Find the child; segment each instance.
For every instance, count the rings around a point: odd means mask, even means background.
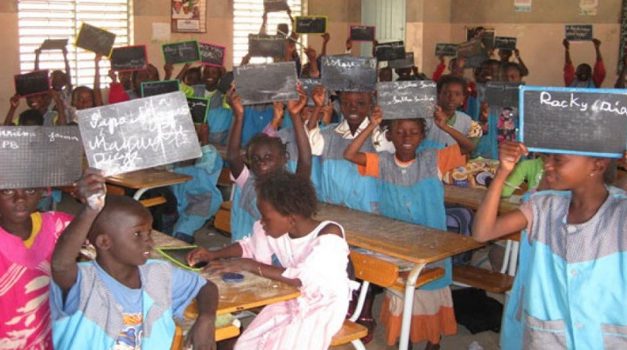
[[[174,337],[175,325],[172,317],[180,317],[192,298],[198,298],[199,316],[189,333],[195,349],[211,349],[213,341],[217,303],[217,287],[194,273],[182,270],[162,261],[148,261],[152,247],[152,218],[148,210],[132,198],[123,196],[104,196],[104,179],[99,172],[90,169],[79,183],[79,194],[82,201],[88,203],[62,234],[53,253],[51,300],[54,345],[56,349],[115,349],[119,348],[168,349]],[[87,237],[96,248],[97,256],[95,261],[77,264],[76,260],[82,244]]]
[[[45,126],[66,125],[66,119],[65,106],[59,93],[53,90],[49,90],[48,92],[27,97],[26,100],[27,104],[30,109],[21,113],[17,121],[14,121],[14,115],[19,105],[20,96],[14,95],[10,100],[10,108],[6,115],[4,125],[41,125]],[[57,111],[53,110],[56,105]],[[50,102],[54,100],[54,105]]]
[[[192,85],[194,88],[194,96],[209,99],[209,104],[205,121],[209,128],[209,142],[213,144],[225,144],[228,136],[228,132],[233,122],[233,113],[227,102],[227,97],[221,91],[217,89],[220,81],[224,74],[224,67],[205,66],[202,71],[202,79],[201,84]]]
[[[61,49],[63,55],[65,66],[65,72],[59,70],[55,70],[50,73],[50,80],[52,89],[56,91],[60,94],[62,100],[68,105],[70,101],[70,97],[73,90],[73,86],[71,80],[69,60],[68,61],[67,54],[68,52],[66,46]],[[41,52],[39,48],[35,50],[35,71],[40,69],[39,65]]]
[[[109,93],[109,103],[111,104],[136,99],[141,97],[141,85],[143,82],[154,81],[158,81],[160,80],[158,68],[149,63],[145,69],[132,71],[131,76],[131,89],[125,90],[124,84],[116,82],[114,73],[110,71],[110,76],[112,80]]]
[[[408,119],[392,120],[387,135],[395,146],[395,155],[387,152],[375,153],[367,153],[358,151],[382,119],[381,109],[377,107],[374,111],[371,124],[351,143],[344,153],[345,158],[359,166],[361,173],[378,179],[381,190],[379,209],[381,214],[393,218],[446,231],[446,216],[444,202],[444,189],[439,175],[465,164],[465,157],[461,154],[459,145],[455,143],[448,147],[438,151],[432,149],[416,152],[425,136],[425,119]],[[420,289],[415,294],[412,327],[412,342],[428,341],[430,346],[438,346],[441,335],[452,335],[456,333],[456,325],[449,286],[451,282],[451,260],[447,259],[437,265],[445,267],[446,273],[445,277]],[[393,345],[399,336],[402,313],[402,304],[394,294],[388,292],[382,308],[382,320],[387,326],[386,337],[389,345]]]
[[[103,105],[103,101],[100,86],[100,73],[99,64],[102,56],[96,53],[95,60],[95,72],[93,89],[86,86],[81,86],[77,87],[72,91],[71,98],[71,106],[68,112],[70,121],[77,124],[76,111],[87,109]]]
[[[50,264],[53,250],[58,237],[72,219],[69,215],[58,212],[39,213],[36,209],[44,189],[25,188],[27,189],[0,189],[0,266],[0,296],[2,303],[0,310],[0,344],[3,349],[52,349],[52,338],[50,324],[50,308],[48,300],[50,273]]]
[[[499,55],[501,65],[504,71],[505,67],[508,63],[516,63],[509,61],[514,53],[520,69],[521,76],[529,76],[529,71],[525,64],[520,55],[520,51],[517,48],[512,51],[507,49],[499,49],[498,55]]]
[[[605,78],[606,73],[600,50],[601,41],[595,38],[592,41],[594,45],[596,54],[596,61],[593,71],[590,65],[585,63],[578,65],[576,71],[572,62],[569,49],[570,45],[567,39],[563,39],[563,45],[565,49],[564,81],[566,87],[596,88],[600,88]]]
[[[627,278],[627,249],[625,235],[627,211],[627,193],[616,188],[605,186],[604,175],[610,160],[605,159],[563,154],[549,154],[544,159],[545,181],[550,191],[535,193],[520,209],[501,216],[497,216],[501,192],[507,177],[523,154],[527,153],[526,147],[521,143],[509,142],[501,145],[499,169],[477,213],[473,226],[473,238],[483,242],[522,230],[519,269],[505,310],[501,332],[501,349],[580,348],[592,349],[609,348],[627,348],[627,340],[625,336],[627,301],[625,290]]]
[[[258,206],[262,220],[255,222],[252,236],[217,251],[209,251],[201,247],[189,255],[188,262],[193,265],[200,261],[209,261],[223,258],[242,257],[230,266],[236,271],[243,270],[280,281],[299,288],[302,295],[296,299],[266,306],[243,333],[234,349],[327,349],[333,336],[341,329],[348,307],[353,282],[349,280],[347,270],[349,249],[344,237],[344,230],[339,224],[329,221],[321,222],[313,219],[316,210],[317,200],[312,184],[307,178],[286,172],[280,172],[271,177],[265,177],[257,182]],[[277,257],[282,267],[271,265],[273,254]]]
[[[249,143],[246,150],[247,166],[242,159],[240,146],[244,121],[244,108],[239,97],[234,90],[230,90],[229,99],[234,116],[234,122],[229,136],[227,152],[227,160],[231,173],[231,178],[235,183],[235,192],[233,198],[231,216],[231,235],[234,242],[252,234],[253,223],[261,217],[255,205],[255,197],[254,184],[257,178],[263,177],[284,170],[287,160],[287,151],[285,146],[279,138],[261,134],[256,135]],[[299,155],[296,173],[309,178],[311,166],[311,153],[300,114],[307,100],[306,94],[299,87],[300,101],[288,101],[288,109],[294,125],[295,135]]]
[[[515,83],[522,83],[522,77],[524,76],[522,66],[516,63],[512,62],[507,62],[502,65],[502,76],[506,82]]]

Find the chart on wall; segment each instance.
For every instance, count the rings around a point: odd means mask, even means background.
[[[171,0],[171,31],[174,33],[206,33],[206,0]]]

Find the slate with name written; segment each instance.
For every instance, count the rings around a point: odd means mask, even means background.
[[[225,47],[201,42],[199,45],[200,59],[202,64],[204,65],[220,67],[224,66],[225,51]]]
[[[147,68],[148,62],[146,52],[146,47],[142,45],[135,46],[119,47],[112,50],[111,57],[111,69],[117,71],[124,71],[141,70]]]
[[[519,88],[521,97],[520,106],[520,138],[530,150],[535,151],[553,153],[570,153],[620,158],[625,150],[627,142],[627,91],[616,89],[587,89],[523,86]]]
[[[286,0],[264,0],[264,10],[267,12],[277,12],[290,10]]]
[[[519,101],[519,91],[520,83],[494,82],[486,82],[484,92],[486,101],[490,106],[511,107],[518,107]]]
[[[42,93],[47,92],[50,88],[49,70],[41,70],[24,74],[16,75],[14,78],[16,94],[23,97]]]
[[[457,54],[458,46],[457,44],[449,43],[440,43],[436,44],[435,54],[436,56],[440,56],[455,57]]]
[[[351,25],[350,28],[350,39],[353,41],[365,41],[367,42],[375,40],[375,26]]]
[[[396,60],[389,61],[387,66],[393,69],[412,68],[414,65],[414,53],[412,52],[407,52],[405,56],[405,58]]]
[[[394,41],[396,42],[381,43],[375,47],[375,54],[376,58],[380,61],[387,61],[405,58],[406,53],[405,50],[405,46],[403,41]]]
[[[278,35],[249,34],[249,52],[251,56],[272,57],[284,57],[286,48],[286,41],[285,37]]]
[[[195,41],[189,41],[166,44],[162,45],[162,50],[166,64],[171,64],[188,63],[195,62],[200,60],[199,47],[198,42],[194,40]]]
[[[0,189],[27,188],[40,188],[69,185],[78,180],[82,173],[82,148],[78,126],[68,126],[44,127],[38,126],[0,126]]]
[[[315,104],[312,98],[312,94],[314,89],[317,86],[322,86],[322,82],[321,79],[309,79],[303,78],[299,80],[301,84],[308,96],[308,100],[307,105],[310,106],[314,106]],[[328,101],[329,97],[329,92],[325,88],[325,101]]]
[[[100,28],[84,23],[82,23],[75,45],[86,50],[108,57],[110,56],[115,40],[116,34],[112,33]]]
[[[179,89],[179,80],[166,80],[164,81],[153,81],[143,82],[141,85],[141,96],[146,97],[158,95],[178,91]]]
[[[77,111],[82,139],[89,165],[95,168],[104,170],[106,176],[110,176],[133,171],[200,157],[201,151],[186,97],[180,91],[85,110]]]
[[[383,119],[387,120],[398,119],[423,118],[433,118],[437,97],[436,83],[432,81],[398,81],[396,82],[379,82],[377,85],[377,101],[383,112]]]
[[[326,32],[327,24],[327,17],[321,16],[297,16],[295,19],[295,32],[302,34],[322,34]]]
[[[370,57],[355,57],[347,55],[339,55],[337,56],[324,56],[321,60],[321,72],[323,85],[330,91],[372,91],[376,90],[377,74],[376,68],[377,64],[376,58]]]
[[[208,107],[209,101],[204,98],[192,98],[188,97],[187,99],[190,110],[194,123],[199,124],[204,122]]]
[[[297,100],[299,97],[296,89],[298,80],[297,76],[295,63],[293,61],[268,64],[252,64],[236,67],[234,70],[234,79],[237,91],[240,96],[243,105],[259,104],[280,101]]]
[[[590,24],[583,25],[565,25],[565,38],[570,41],[589,41],[593,39],[593,26]]]
[[[69,39],[47,39],[46,38],[40,47],[41,50],[61,50],[67,46],[68,40]]]
[[[512,51],[516,49],[517,39],[518,38],[512,37],[495,36],[495,42],[494,46],[496,49],[505,50],[512,50]]]

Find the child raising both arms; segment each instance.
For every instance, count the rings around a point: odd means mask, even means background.
[[[152,247],[152,217],[149,211],[131,197],[117,196],[104,196],[105,181],[100,172],[89,169],[79,183],[78,192],[82,201],[88,203],[61,235],[53,254],[52,271],[51,304],[54,348],[59,350],[68,349],[169,349],[173,340],[175,328],[173,317],[181,317],[186,306],[196,297],[199,309],[199,316],[190,332],[189,342],[193,343],[195,349],[214,349],[215,315],[217,305],[217,287],[194,273],[178,269],[165,262],[148,260]],[[76,259],[82,244],[87,238],[96,247],[97,257],[95,261],[77,264]]]
[[[262,218],[254,224],[253,235],[218,251],[209,251],[201,247],[189,254],[188,263],[193,265],[199,262],[232,257],[242,257],[238,261],[228,263],[227,270],[239,271],[243,270],[287,283],[300,289],[301,295],[296,299],[270,305],[262,310],[238,340],[235,349],[277,350],[286,349],[322,350],[329,347],[332,337],[341,329],[348,307],[351,291],[356,283],[349,280],[347,272],[349,249],[344,237],[344,229],[333,221],[318,221],[313,218],[317,204],[316,195],[310,180],[306,177],[286,172],[279,173],[257,180],[257,204]],[[272,266],[273,254],[277,257],[282,267]]]
[[[627,195],[624,191],[604,184],[604,174],[610,162],[606,159],[564,154],[550,154],[544,157],[544,180],[550,191],[537,192],[517,210],[501,216],[497,215],[501,192],[507,177],[527,149],[522,143],[508,142],[501,145],[499,168],[477,213],[473,225],[473,237],[480,241],[488,241],[522,230],[519,269],[504,313],[501,331],[501,349],[508,349],[611,349],[627,349]]]

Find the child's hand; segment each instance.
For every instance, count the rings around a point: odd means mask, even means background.
[[[16,94],[10,98],[10,108],[12,109],[16,109],[19,105],[20,100],[20,96]]]
[[[562,43],[565,49],[568,50],[569,50],[569,43],[568,39],[563,39],[563,42]]]
[[[166,63],[164,66],[164,70],[166,74],[166,76],[171,76],[172,73],[174,68],[172,63]]]
[[[209,144],[209,129],[208,124],[204,123],[200,123],[202,124],[196,124],[195,127],[199,142],[200,142],[201,146],[204,146]]]
[[[520,59],[520,52],[518,48],[515,48],[514,51],[515,57],[518,59]]]
[[[600,47],[601,43],[601,41],[599,39],[595,38],[592,39],[593,44],[597,50]]]
[[[439,55],[438,57],[440,64],[445,64],[445,56],[443,55]]]
[[[315,61],[317,58],[317,54],[316,50],[310,47],[309,47],[305,49],[305,53],[308,58],[310,62]]]
[[[345,45],[346,51],[351,51],[352,49],[352,40],[349,38],[348,38]]]
[[[507,174],[511,172],[514,168],[516,164],[520,159],[523,155],[527,155],[528,151],[526,147],[523,143],[512,141],[506,141],[501,144],[499,151],[499,171],[503,171]]]
[[[447,126],[448,116],[444,112],[440,106],[436,105],[435,108],[434,117],[434,121],[436,125],[437,126],[441,129],[443,129]]]
[[[104,208],[106,189],[105,178],[101,170],[90,168],[85,171],[83,176],[77,185],[77,190],[78,198],[83,204],[87,204],[88,208],[94,211],[100,212]]]
[[[325,103],[325,93],[326,91],[323,85],[318,85],[316,86],[315,86],[312,92],[312,99],[315,105],[316,106],[320,107],[324,105]]]
[[[237,93],[234,87],[230,87],[232,88],[228,91],[227,96],[228,102],[232,109],[234,113],[235,118],[243,118],[244,112],[244,108],[241,102],[241,98],[240,97]]]
[[[282,119],[284,115],[284,106],[283,102],[278,101],[274,101],[273,104],[273,124],[279,124]]]
[[[193,347],[194,350],[216,350],[215,335],[215,318],[203,316],[202,315],[197,318],[189,332],[184,344],[186,348]]]
[[[287,102],[288,112],[289,110],[290,115],[294,117],[298,116],[306,105],[308,100],[308,97],[301,84],[297,84],[297,91],[299,95],[299,100],[291,100]]]
[[[464,68],[466,59],[464,57],[460,57],[458,58],[457,58],[456,62],[455,62],[458,69],[462,69]]]
[[[199,247],[188,253],[187,257],[187,261],[188,265],[193,267],[195,265],[202,262],[209,262],[215,259],[215,255],[210,251],[205,248]]]
[[[100,54],[95,54],[95,59],[94,59],[96,63],[100,62],[101,61],[103,56]]]
[[[52,98],[57,106],[63,103],[63,102],[60,95],[58,91],[51,89],[48,93]]]
[[[482,123],[486,123],[488,122],[489,110],[489,106],[487,102],[486,101],[482,101],[480,107],[480,120]]]
[[[330,39],[330,35],[329,33],[325,33],[320,36],[323,38],[323,43],[328,43]]]
[[[370,118],[370,121],[373,125],[378,126],[380,125],[383,119],[383,115],[382,110],[380,107],[381,106],[376,106],[373,110],[372,114]]]

